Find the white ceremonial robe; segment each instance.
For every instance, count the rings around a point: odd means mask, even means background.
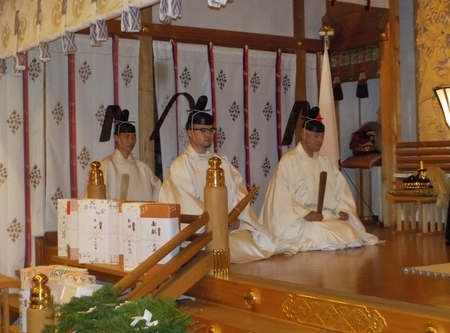
[[[357,215],[355,201],[345,179],[339,170],[331,165],[327,158],[315,152],[312,158],[307,155],[300,143],[296,148],[287,153],[282,157],[270,182],[260,216],[260,222],[265,226],[293,251],[326,250],[332,250],[376,244],[379,240],[376,236],[366,232],[364,227]],[[316,221],[310,222],[303,218],[311,211],[317,211],[318,191],[321,170],[327,172],[327,180],[322,213],[325,218],[320,222]],[[349,215],[348,221],[339,220],[337,215],[341,210]]]
[[[123,174],[129,174],[129,179],[127,195],[127,200],[134,201],[157,201],[158,199],[161,182],[159,178],[155,176],[153,172],[147,164],[137,159],[131,154],[126,160],[120,152],[120,151],[116,149],[113,154],[102,160],[100,168],[103,172],[104,179],[108,199],[119,200],[120,198],[120,193],[121,179]]]
[[[238,170],[231,164],[226,156],[209,151],[205,154],[198,154],[190,145],[172,163],[161,187],[159,201],[163,203],[180,203],[181,214],[201,215],[204,211],[204,189],[206,182],[206,172],[209,167],[208,160],[215,155],[220,158],[222,162],[220,166],[223,170],[227,189],[228,211],[232,210],[239,201],[248,193],[242,182],[242,178]],[[275,239],[258,221],[253,209],[248,204],[239,216],[240,226],[238,230],[231,231],[229,240],[231,263],[242,263],[266,258],[285,251],[277,246]]]

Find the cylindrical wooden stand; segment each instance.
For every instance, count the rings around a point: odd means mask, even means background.
[[[27,333],[41,333],[45,325],[54,325],[54,321],[51,317],[52,313],[52,308],[37,309],[29,308],[27,310]]]
[[[228,277],[230,266],[229,233],[228,235],[228,213],[227,190],[225,184],[223,171],[220,167],[221,161],[218,157],[214,157],[209,160],[211,167],[207,172],[207,176],[206,185],[204,189],[204,210],[211,216],[205,228],[207,232],[212,231],[213,235],[213,239],[206,247],[207,250],[213,252],[213,263],[214,261],[213,275],[220,278],[224,278]]]
[[[213,231],[213,239],[207,246],[207,250],[229,248],[228,220],[227,201],[227,188],[223,186],[224,187],[205,187],[204,192],[204,210],[207,211],[210,216],[209,221],[206,226],[206,231]]]

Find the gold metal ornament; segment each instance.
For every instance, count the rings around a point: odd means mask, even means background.
[[[244,302],[246,306],[250,309],[253,309],[259,301],[259,297],[257,293],[255,291],[251,290],[250,289],[244,297]]]
[[[103,171],[100,169],[101,163],[97,161],[95,161],[91,163],[91,169],[89,173],[89,185],[104,185],[104,182]]]
[[[32,287],[30,290],[30,304],[29,308],[34,309],[44,309],[49,308],[52,304],[52,297],[50,288],[46,285],[48,281],[47,275],[42,274],[38,274],[33,277],[32,282]]]
[[[288,319],[297,323],[311,325],[316,327],[334,332],[369,332],[378,333],[385,332],[388,326],[384,317],[377,310],[369,311],[366,306],[326,299],[300,294],[293,295],[289,293],[281,304],[282,310]]]
[[[206,181],[206,186],[213,187],[218,187],[225,186],[225,178],[223,169],[219,167],[222,163],[221,159],[217,157],[213,157],[209,159],[208,163],[211,167],[207,170]]]
[[[428,323],[424,325],[420,331],[422,333],[439,333],[439,329],[437,327],[430,323]]]
[[[218,325],[211,325],[208,330],[208,333],[221,333],[222,331]]]

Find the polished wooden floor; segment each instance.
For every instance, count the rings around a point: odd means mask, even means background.
[[[384,299],[401,301],[410,303],[450,309],[450,279],[446,278],[404,273],[402,268],[445,263],[450,262],[450,246],[446,246],[443,233],[424,234],[417,232],[405,232],[401,233],[374,225],[366,225],[367,231],[377,235],[384,243],[373,246],[335,251],[320,251],[304,252],[293,255],[278,255],[262,261],[232,265],[230,272],[268,279],[363,295],[379,297]]]

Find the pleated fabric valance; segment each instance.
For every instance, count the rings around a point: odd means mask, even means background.
[[[132,32],[141,30],[139,9],[160,3],[159,16],[161,21],[168,23],[181,15],[181,0],[58,0],[54,1],[40,0],[2,0],[0,4],[0,59],[5,59],[14,55],[20,63],[20,54],[31,49],[38,47],[41,54],[41,61],[49,60],[48,43],[62,37],[63,51],[67,54],[73,53],[76,49],[74,42],[73,34],[78,31],[90,27],[91,46],[99,45],[108,38],[106,26],[106,19],[121,18],[122,32]],[[225,5],[228,0],[208,0],[208,6],[213,7],[220,7]],[[20,65],[15,66],[20,70]]]
[[[44,44],[55,40],[67,33],[72,33],[84,29],[97,22],[120,17],[124,20],[133,21],[130,12],[136,13],[141,8],[149,6],[159,2],[159,0],[62,0],[53,1],[32,0],[6,0],[0,2],[0,31],[1,35],[0,50],[0,58],[4,59],[39,46],[40,43]]]

